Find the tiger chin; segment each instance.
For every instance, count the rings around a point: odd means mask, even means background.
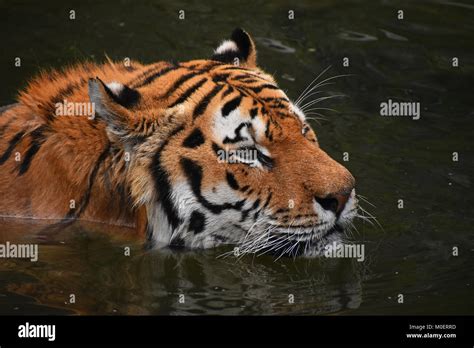
[[[160,62],[146,65],[133,61],[126,64],[109,61],[104,64],[84,63],[58,71],[44,72],[30,81],[26,89],[20,92],[17,103],[4,109],[0,117],[0,215],[10,217],[25,217],[57,220],[55,225],[87,220],[131,226],[148,245],[154,247],[212,248],[221,245],[236,245],[241,253],[318,256],[323,254],[325,246],[342,240],[344,229],[356,215],[357,203],[354,188],[355,181],[350,172],[321,149],[315,133],[302,112],[277,85],[273,77],[257,67],[255,43],[245,31],[237,29],[214,52],[211,58],[178,63]],[[58,105],[92,105],[93,115],[72,108],[70,114],[56,110]]]

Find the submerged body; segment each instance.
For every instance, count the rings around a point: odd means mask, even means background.
[[[187,247],[210,247],[222,244],[240,244],[241,252],[278,251],[320,256],[325,245],[340,240],[342,230],[356,214],[357,205],[352,174],[320,149],[316,136],[302,113],[277,86],[273,78],[257,67],[255,47],[247,33],[237,29],[230,39],[217,48],[211,60],[197,60],[176,64],[161,62],[149,65],[132,62],[128,64],[82,64],[64,71],[45,73],[31,81],[27,89],[20,93],[18,103],[0,115],[0,215],[6,216],[28,217],[66,221],[81,219],[133,226],[154,245],[179,245]]]

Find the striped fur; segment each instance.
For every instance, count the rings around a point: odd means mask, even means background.
[[[146,65],[133,61],[128,66],[111,62],[104,64],[85,63],[60,71],[45,72],[31,81],[26,89],[19,94],[18,103],[0,114],[0,212],[3,216],[28,217],[69,221],[80,219],[135,226],[139,235],[146,236],[151,245],[203,247],[237,243],[254,252],[256,246],[266,249],[257,239],[267,234],[270,241],[283,235],[286,228],[289,243],[298,240],[298,248],[321,247],[321,240],[334,240],[334,226],[350,222],[356,205],[353,191],[354,179],[349,172],[320,149],[315,134],[271,76],[257,67],[255,45],[248,34],[239,29],[216,50],[212,59],[176,63],[162,62]],[[88,105],[94,105],[95,113],[86,115],[58,115],[59,105]],[[241,158],[237,161],[221,160],[220,155],[239,150],[256,155],[251,163]],[[348,203],[331,212],[329,196],[343,193]]]

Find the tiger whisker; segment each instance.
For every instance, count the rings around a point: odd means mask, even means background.
[[[315,90],[315,89],[324,85],[329,81],[339,78],[344,77],[353,76],[353,74],[342,74],[340,75],[336,75],[325,79],[319,82],[315,85],[311,87],[311,90]]]
[[[310,83],[300,95],[295,102],[295,105],[299,105],[299,103],[305,96],[307,92],[308,94],[311,90],[308,91],[308,89],[310,89],[313,84],[314,83],[327,71],[331,68],[331,65],[326,68]]]
[[[331,108],[319,107],[315,107],[317,108],[313,108],[306,110],[305,114],[307,114],[307,112],[310,112],[316,110],[326,110],[331,111],[337,113],[338,113],[340,112],[336,110]]]
[[[365,218],[373,219],[378,226],[383,230],[383,226],[378,222],[377,218],[370,213],[362,207],[359,204],[359,208],[362,213],[366,214]]]
[[[319,125],[321,125],[321,122],[318,121],[321,120],[327,121],[327,119],[323,117],[307,117],[306,120],[310,120],[314,121]]]
[[[357,194],[356,196],[358,199],[362,199],[361,200],[375,208],[377,208],[375,207],[377,206],[372,203],[365,197],[361,195]]]
[[[322,87],[328,81],[338,78],[350,76],[352,76],[352,74],[343,74],[341,75],[337,75],[326,79],[313,86],[308,93],[318,88],[318,87]],[[301,108],[299,105],[306,97],[304,99],[300,99],[296,105]]]
[[[322,90],[313,90],[311,93],[307,94],[304,98],[300,100],[298,105],[294,104],[297,106],[305,100],[310,97],[317,94],[324,93],[326,92]],[[334,84],[334,82],[330,82],[319,86],[320,87],[322,87],[326,85]]]
[[[360,215],[356,215],[355,217],[362,219],[362,220],[367,222],[373,226],[375,226],[375,225],[371,220],[364,216]]]
[[[339,95],[334,95],[323,97],[318,98],[304,104],[300,109],[303,112],[305,112],[306,108],[307,108],[324,100],[326,100],[341,97],[347,97],[346,95],[342,94],[337,94]]]

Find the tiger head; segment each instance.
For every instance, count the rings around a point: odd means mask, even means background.
[[[154,246],[171,245],[192,248],[206,248],[224,244],[237,244],[241,253],[272,252],[287,254],[320,255],[327,244],[341,240],[344,227],[348,225],[356,214],[357,204],[354,188],[354,179],[350,172],[320,148],[316,135],[300,110],[277,85],[274,79],[256,66],[256,49],[252,39],[244,30],[236,29],[229,40],[224,41],[216,50],[210,60],[195,60],[178,64],[156,63],[131,85],[95,79],[89,80],[89,95],[99,117],[106,121],[108,137],[131,155],[126,170],[130,188],[136,205],[146,207],[149,240]]]

